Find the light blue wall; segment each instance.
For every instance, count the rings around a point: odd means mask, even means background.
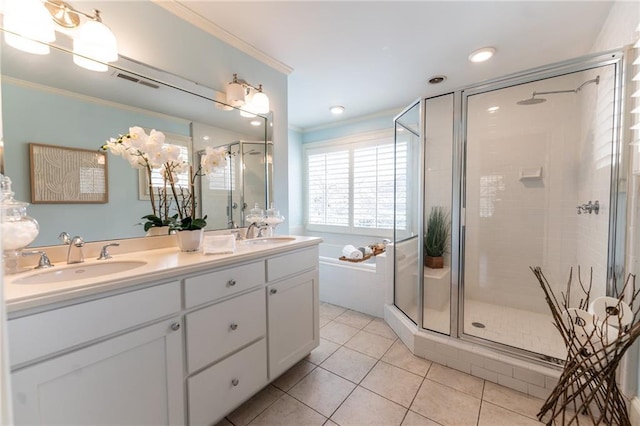
[[[332,139],[380,130],[389,129],[393,128],[393,120],[396,114],[391,113],[356,121],[352,121],[346,124],[333,126],[315,130],[305,131],[302,135],[302,143],[307,143]]]
[[[288,133],[289,147],[289,226],[292,233],[300,233],[303,225],[303,168],[302,149],[302,134],[290,128]]]
[[[6,163],[6,174],[11,177],[16,200],[30,201],[29,142],[82,148],[93,145],[97,150],[108,139],[127,132],[129,127],[133,124],[185,136],[189,136],[189,124],[181,120],[174,121],[104,105],[80,100],[49,92],[2,83],[2,104],[12,106],[3,110],[4,139],[6,154],[12,160]],[[119,237],[143,236],[144,232],[141,226],[135,226],[141,217],[151,213],[149,201],[139,201],[137,173],[124,159],[108,154],[109,203],[105,204],[34,204],[29,207],[28,214],[38,220],[41,232],[33,246],[58,244],[57,235],[64,230],[74,235],[91,236],[91,240],[113,239],[115,234]]]

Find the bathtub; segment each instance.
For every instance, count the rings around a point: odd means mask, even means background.
[[[319,249],[320,256],[319,261],[319,291],[320,301],[337,305],[378,317],[384,317],[385,288],[386,276],[388,270],[386,253],[371,258],[366,261],[356,263],[338,260],[342,253],[342,245],[321,243]]]

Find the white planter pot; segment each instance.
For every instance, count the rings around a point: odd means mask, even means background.
[[[191,252],[198,251],[200,247],[202,241],[203,235],[203,228],[198,230],[188,230],[178,231],[176,235],[177,235],[178,245],[181,250],[185,252]]]
[[[169,226],[165,226],[159,227],[153,226],[155,227],[152,227],[147,231],[145,235],[146,237],[155,236],[160,236],[169,235]]]

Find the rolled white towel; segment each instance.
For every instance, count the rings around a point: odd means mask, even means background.
[[[356,248],[352,245],[347,245],[343,247],[342,252],[345,258],[355,260],[364,258],[363,257],[363,253]]]
[[[368,246],[363,246],[365,247],[359,247],[358,250],[362,252],[364,256],[372,255],[373,254],[373,250]]]

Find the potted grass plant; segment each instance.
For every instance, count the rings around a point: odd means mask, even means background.
[[[444,255],[447,251],[450,229],[450,219],[448,214],[442,206],[436,206],[431,209],[427,222],[426,232],[424,238],[425,257],[424,262],[427,267],[434,269],[444,268]]]

